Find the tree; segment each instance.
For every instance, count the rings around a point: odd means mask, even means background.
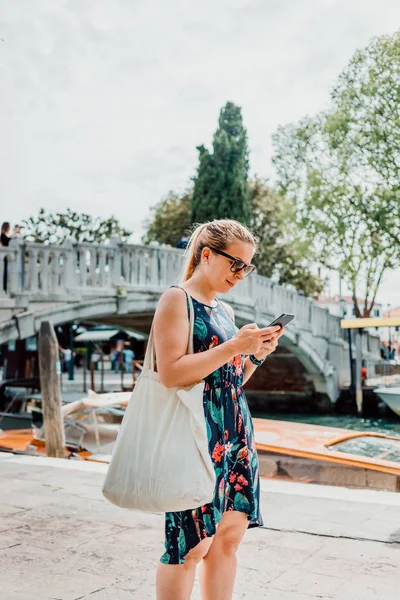
[[[332,93],[332,106],[327,112],[279,128],[274,138],[275,150],[274,162],[277,168],[280,190],[297,204],[297,221],[305,242],[313,246],[319,257],[320,262],[329,268],[338,270],[351,288],[356,316],[368,317],[371,313],[385,270],[398,266],[400,258],[400,163],[399,158],[400,110],[400,35],[396,34],[373,40],[368,47],[356,53],[343,73]],[[364,296],[362,308],[357,302],[360,288]]]
[[[243,223],[248,223],[250,215],[247,177],[249,166],[247,140],[247,133],[244,127],[240,108],[229,101],[220,113],[219,125],[213,139],[213,152],[211,153],[202,145],[197,148],[199,152],[199,164],[192,197],[190,218],[192,223],[199,223],[220,218],[229,218],[236,219]]]
[[[168,244],[175,247],[184,230],[190,229],[190,203],[192,195],[192,190],[188,190],[181,195],[171,192],[157,204],[151,208],[152,217],[146,222],[147,230],[146,234],[141,239],[146,245],[152,241]]]
[[[103,242],[114,235],[120,237],[122,241],[126,241],[132,232],[123,228],[117,219],[112,216],[110,218],[103,220],[99,217],[93,217],[89,214],[76,212],[68,209],[63,213],[46,213],[45,209],[40,208],[38,217],[32,217],[22,221],[21,226],[23,237],[29,241],[50,244],[60,244],[66,239],[70,237],[74,238],[77,242]]]
[[[259,249],[254,259],[258,274],[275,278],[282,284],[291,284],[302,290],[306,296],[314,296],[322,291],[323,283],[309,270],[310,257],[308,245],[300,243],[293,224],[293,208],[285,198],[277,193],[263,180],[257,178],[249,182],[249,197],[251,213],[250,228],[259,238]],[[171,192],[152,209],[152,219],[147,222],[147,232],[142,238],[144,243],[155,241],[175,246],[183,230],[192,228],[189,215],[192,191],[188,190],[184,194],[180,195]]]
[[[318,276],[311,274],[310,265],[314,258],[310,252],[309,244],[303,241],[296,225],[295,213],[293,205],[289,200],[269,186],[267,181],[256,178],[249,182],[249,193],[251,213],[250,224],[250,229],[259,239],[258,251],[254,258],[258,274],[275,279],[282,285],[292,284],[297,290],[302,290],[305,296],[316,296],[322,291],[324,284]]]

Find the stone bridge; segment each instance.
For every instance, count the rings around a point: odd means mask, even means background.
[[[54,325],[75,321],[92,321],[137,329],[148,332],[159,297],[168,286],[178,281],[182,265],[182,251],[170,248],[124,244],[114,237],[107,244],[77,243],[69,240],[61,245],[48,245],[26,242],[21,238],[14,238],[8,248],[0,247],[0,282],[3,283],[5,262],[7,266],[6,290],[0,285],[0,344],[17,339],[24,339],[37,333],[42,320],[50,320]],[[328,403],[336,400],[342,387],[348,386],[350,380],[349,357],[347,335],[340,327],[340,320],[298,293],[267,278],[253,274],[222,299],[228,301],[235,311],[236,320],[239,327],[252,321],[264,327],[283,311],[293,313],[297,317],[288,326],[277,350],[251,380],[255,392],[269,392],[278,397],[313,395],[317,402]],[[366,333],[363,337],[363,356],[367,359],[379,359],[379,338]]]

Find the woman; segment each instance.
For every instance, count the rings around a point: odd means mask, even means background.
[[[208,433],[209,451],[215,467],[216,479],[215,497],[212,503],[193,510],[166,514],[165,527],[166,533],[165,550],[157,571],[157,600],[188,600],[191,596],[197,565],[202,561],[200,583],[203,600],[231,600],[233,591],[236,567],[236,551],[247,528],[263,525],[259,507],[259,473],[252,421],[242,386],[270,352],[274,351],[283,332],[278,326],[260,329],[254,323],[237,329],[231,307],[215,298],[218,293],[225,294],[254,270],[251,261],[256,249],[256,240],[249,230],[236,221],[224,219],[200,225],[191,236],[186,252],[187,258],[182,281],[183,290],[177,287],[169,288],[161,298],[154,317],[154,331],[158,373],[162,383],[168,387],[189,385],[204,379],[204,407]],[[195,313],[194,340],[194,355],[185,355],[189,328],[187,298],[184,289],[191,296]]]
[[[1,245],[4,246],[8,246],[11,239],[9,235],[10,231],[10,223],[8,222],[3,222],[3,223],[1,227]]]
[[[11,238],[9,235],[11,226],[9,222],[3,222],[1,229],[1,235],[0,239],[1,245],[6,247],[9,245]],[[8,262],[7,257],[4,257],[3,282],[3,291],[7,291],[8,267]]]

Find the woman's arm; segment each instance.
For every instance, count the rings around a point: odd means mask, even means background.
[[[249,357],[246,357],[244,363],[243,384],[244,385],[250,378],[256,370],[258,368],[255,364],[251,362]],[[257,359],[260,360],[262,359]]]
[[[229,340],[209,350],[191,355],[186,354],[189,332],[189,324],[186,295],[178,288],[170,288],[162,296],[157,307],[154,319],[154,338],[157,366],[161,381],[166,387],[183,386],[190,385],[200,381],[219,368],[237,354],[235,339]]]

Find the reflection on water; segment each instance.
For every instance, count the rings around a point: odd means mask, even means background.
[[[355,438],[346,440],[329,446],[328,449],[330,450],[342,452],[396,462],[400,462],[400,438],[397,440],[368,436],[360,436]]]
[[[392,436],[400,436],[400,418],[394,415],[393,417],[363,418],[350,415],[320,414],[312,413],[308,414],[286,413],[271,413],[252,411],[253,417],[278,420],[289,421],[332,427],[361,431],[375,432],[382,433]]]

